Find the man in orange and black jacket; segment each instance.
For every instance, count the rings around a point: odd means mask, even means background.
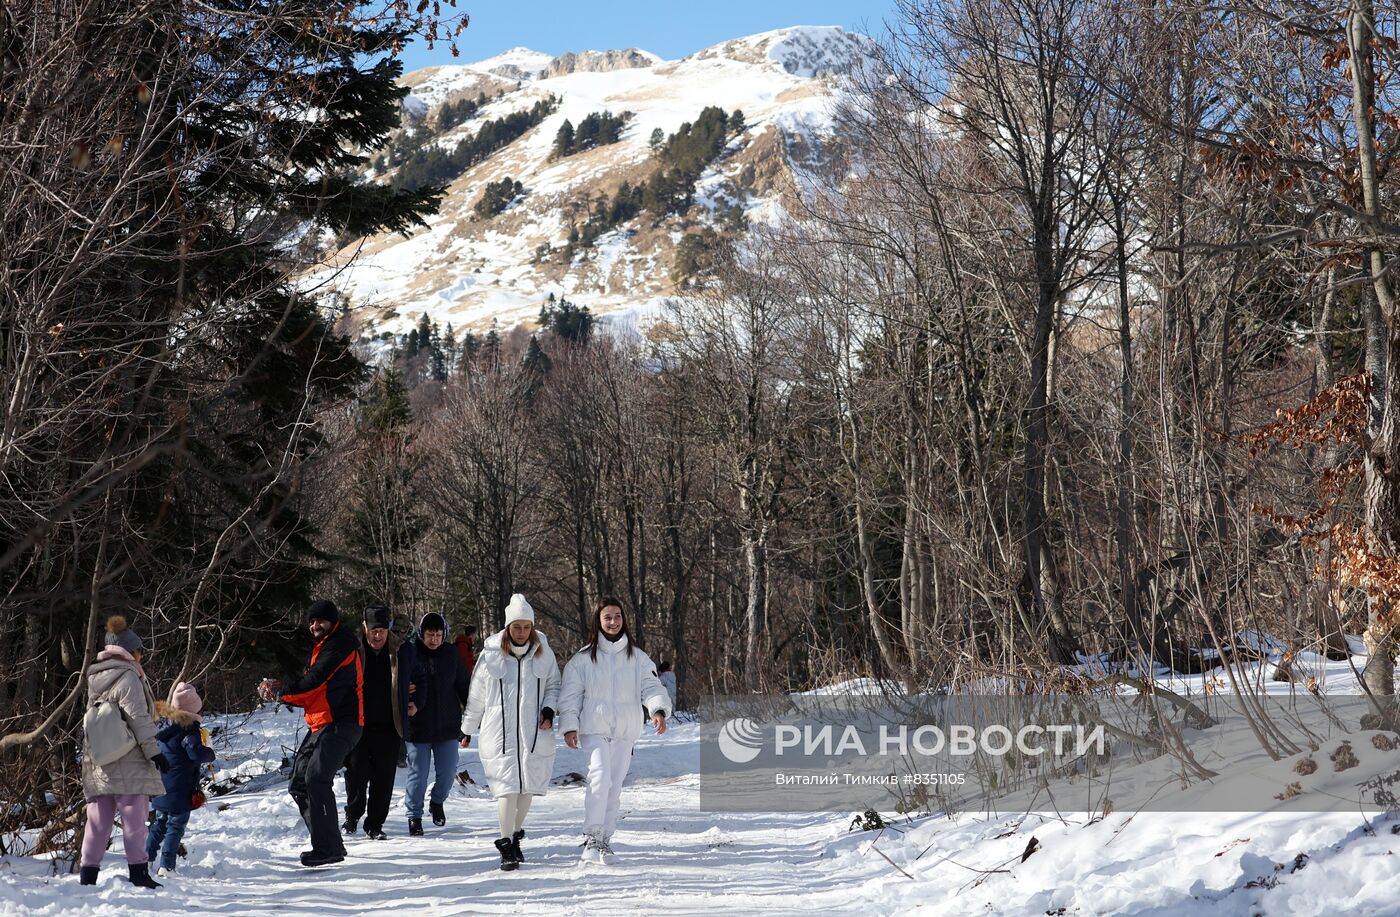
[[[276,687],[281,702],[302,707],[309,730],[293,760],[289,792],[297,804],[311,836],[312,849],[302,853],[301,861],[304,866],[319,866],[342,861],[346,853],[338,823],[338,809],[333,787],[333,778],[361,737],[363,725],[363,672],[358,640],[353,628],[342,624],[337,608],[330,600],[317,600],[306,610],[306,622],[315,643],[307,670],[300,676]]]

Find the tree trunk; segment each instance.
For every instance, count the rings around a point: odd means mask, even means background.
[[[1040,277],[1030,356],[1030,390],[1027,410],[1024,453],[1023,506],[1024,559],[1023,592],[1030,606],[1030,622],[1044,629],[1048,656],[1054,664],[1073,664],[1076,642],[1055,600],[1054,560],[1049,538],[1045,494],[1048,436],[1048,398],[1052,333],[1059,292],[1053,277],[1050,248],[1052,235],[1048,231],[1037,245],[1037,272]]]
[[[855,505],[855,516],[861,577],[862,593],[872,634],[875,639],[887,675],[898,678],[907,685],[910,673],[907,667],[901,665],[894,641],[882,616],[876,587],[874,547],[867,530],[867,523],[861,501],[858,496]]]
[[[757,691],[760,687],[761,642],[766,630],[767,568],[766,546],[767,538],[766,529],[761,528],[756,532],[746,532],[743,541],[747,576],[746,633],[744,664],[745,687],[750,691]]]
[[[1122,614],[1131,630],[1134,643],[1146,659],[1156,658],[1156,615],[1152,613],[1152,604],[1139,601],[1132,551],[1135,540],[1135,515],[1133,510],[1134,478],[1132,469],[1134,445],[1133,433],[1136,416],[1133,374],[1134,368],[1127,245],[1126,203],[1119,192],[1113,196],[1113,214],[1115,238],[1115,263],[1119,312],[1118,338],[1120,366],[1119,406],[1120,416],[1116,478],[1115,544]]]
[[[1375,310],[1367,314],[1368,368],[1375,372],[1373,392],[1379,399],[1372,411],[1381,415],[1365,460],[1365,522],[1370,535],[1388,558],[1395,558],[1400,533],[1400,385],[1393,368],[1400,357],[1400,331],[1392,288],[1385,273],[1384,252],[1372,247],[1367,260],[1375,295]],[[1353,94],[1352,113],[1357,135],[1360,180],[1366,214],[1374,220],[1382,215],[1372,108],[1374,103],[1375,77],[1371,41],[1375,33],[1372,0],[1354,0],[1347,26]],[[1378,596],[1368,599],[1368,624],[1365,640],[1369,653],[1362,677],[1366,690],[1388,710],[1393,707],[1394,670],[1397,651],[1393,603],[1388,597]],[[1372,367],[1372,345],[1383,334],[1386,345],[1384,367]],[[1374,226],[1366,226],[1363,231],[1373,236]]]

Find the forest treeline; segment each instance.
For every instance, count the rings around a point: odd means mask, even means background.
[[[1364,680],[1377,695],[1391,695],[1400,563],[1400,341],[1395,286],[1396,13],[1395,4],[1108,3],[1103,0],[902,0],[882,52],[845,87],[833,144],[805,165],[785,200],[789,218],[708,259],[685,295],[634,336],[569,303],[543,304],[544,326],[462,333],[416,328],[415,341],[352,342],[335,305],[293,281],[320,262],[319,238],[414,230],[436,206],[441,187],[366,183],[364,165],[399,123],[396,50],[412,33],[440,28],[397,1],[361,15],[315,0],[268,12],[149,0],[121,8],[80,0],[60,23],[24,0],[0,12],[0,243],[8,262],[0,281],[0,737],[9,832],[77,803],[73,736],[100,619],[122,612],[148,634],[147,668],[158,686],[201,679],[212,707],[241,703],[251,679],[304,658],[296,617],[314,595],[494,628],[512,591],[525,591],[556,646],[578,643],[589,602],[605,591],[621,596],[650,655],[675,660],[683,702],[706,693],[801,688],[862,675],[935,688],[989,675],[1076,681],[1085,672],[1197,671],[1277,643],[1280,677],[1308,678],[1305,651],[1345,654],[1350,633],[1371,651]],[[735,120],[717,109],[664,148],[680,178],[721,150]]]
[[[1393,19],[1347,6],[1294,31],[1234,6],[908,2],[879,59],[853,77],[825,163],[805,169],[785,221],[753,232],[639,338],[596,334],[568,344],[518,328],[489,369],[470,363],[439,388],[414,386],[402,446],[429,470],[415,497],[414,573],[394,588],[412,604],[475,602],[484,616],[514,589],[527,589],[565,630],[600,590],[624,594],[691,690],[797,688],[852,675],[876,675],[918,686],[1088,662],[1099,673],[1210,669],[1225,659],[1283,653],[1273,677],[1308,679],[1298,653],[1347,654],[1349,633],[1374,649],[1367,685],[1389,696],[1397,568],[1391,549],[1400,528],[1385,457],[1395,450],[1390,262],[1395,93],[1380,76],[1394,59]],[[473,482],[447,505],[440,494]]]

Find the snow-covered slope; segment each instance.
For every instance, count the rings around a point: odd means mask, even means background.
[[[491,101],[475,117],[432,141],[448,150],[487,120],[527,109],[539,99],[558,98],[558,109],[541,124],[452,182],[440,214],[410,239],[385,235],[336,255],[336,268],[312,278],[342,293],[360,319],[363,334],[406,330],[425,312],[441,325],[478,328],[496,318],[506,327],[536,315],[547,294],[564,295],[604,316],[643,313],[676,291],[671,276],[674,247],[685,231],[710,223],[719,208],[740,204],[753,220],[771,212],[789,169],[816,154],[830,130],[832,103],[843,72],[869,57],[871,39],[834,27],[796,27],[728,41],[673,62],[642,51],[580,52],[553,58],[519,47],[475,64],[426,68],[403,78],[410,91],[404,107],[430,124],[441,103],[485,93]],[[746,126],[698,181],[696,206],[686,218],[674,216],[653,227],[651,219],[629,221],[566,261],[559,252],[594,200],[612,194],[622,182],[643,182],[655,168],[649,141],[655,129],[670,135],[709,105],[743,112]],[[576,125],[588,114],[632,112],[619,143],[551,160],[553,140],[565,119]],[[507,176],[524,184],[524,196],[493,219],[475,219],[471,210],[487,184]],[[359,256],[350,270],[340,270],[353,250]]]

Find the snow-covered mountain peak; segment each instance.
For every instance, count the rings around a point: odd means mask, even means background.
[[[546,69],[554,58],[549,54],[518,46],[484,60],[465,65],[469,68],[510,79],[522,80],[536,78]]]
[[[844,73],[872,58],[876,45],[869,37],[834,26],[794,26],[726,41],[690,55],[685,61],[724,59],[779,68],[790,75],[807,78]]]

